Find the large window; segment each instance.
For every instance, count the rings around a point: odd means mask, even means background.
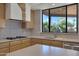
[[[50,32],[55,32],[59,33],[66,32],[66,7],[60,7],[62,8],[50,9]]]
[[[77,10],[78,12],[77,8],[78,8],[77,4],[70,4],[72,5],[61,6],[63,7],[58,7],[50,9],[43,10],[42,15],[42,31],[44,32],[48,32],[61,33],[66,33],[69,32],[67,33],[74,32],[78,32],[78,19],[77,15],[78,17]]]
[[[42,19],[43,25],[43,30],[41,31],[45,32],[49,32],[49,10],[44,10],[42,15],[43,17],[43,21]]]

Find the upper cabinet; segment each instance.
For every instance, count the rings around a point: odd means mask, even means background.
[[[18,4],[20,7],[22,11],[22,20],[23,18],[22,24],[22,28],[33,29],[34,24],[33,19],[34,21],[34,12],[35,11],[31,10],[31,5],[29,4],[22,3],[18,3]]]
[[[30,22],[31,20],[31,8],[30,4],[26,4],[25,7],[25,13],[26,13],[25,17],[25,21]]]
[[[5,8],[5,4],[4,3],[0,3],[0,28],[4,28],[5,26],[5,19],[6,21],[5,17],[5,13],[6,9]]]
[[[17,3],[9,3],[7,4],[6,4],[7,16],[8,16],[7,19],[13,19],[18,20],[22,20],[22,13],[21,9]]]
[[[34,28],[34,24],[35,12],[36,11],[32,10],[31,10],[30,14],[31,12],[30,19],[27,23],[27,28],[32,29]]]

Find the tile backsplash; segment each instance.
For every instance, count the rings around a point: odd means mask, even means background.
[[[6,25],[7,26],[3,29],[0,29],[0,39],[4,38],[9,37],[22,36],[26,36],[30,35],[30,30],[26,29],[22,29],[20,21],[12,20],[7,20]]]

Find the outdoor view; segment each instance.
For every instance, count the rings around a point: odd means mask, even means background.
[[[67,31],[70,32],[77,32],[77,30],[76,27],[77,29],[76,25],[77,27],[76,17],[67,17]]]
[[[51,21],[50,30],[51,32],[55,32],[59,33],[62,32],[60,33],[65,32],[66,32],[66,17],[55,16],[51,16]]]
[[[43,14],[43,32],[49,32],[49,16]]]
[[[72,5],[70,6],[66,6],[62,7],[49,9],[47,11],[47,9],[43,11],[43,32],[50,32],[48,31],[55,33],[59,33],[72,32],[77,32],[77,14],[76,10],[77,12],[76,5]],[[67,10],[66,8],[67,7]],[[67,12],[66,13],[66,11],[67,11]],[[49,14],[49,12],[50,12],[50,13]],[[66,17],[66,15],[67,15],[67,16]]]
[[[66,31],[66,17],[53,16],[51,18],[51,24],[50,22],[51,26],[50,24],[50,30],[51,32],[55,32],[60,33],[61,31],[61,33]],[[76,26],[76,17],[67,17],[67,31],[70,32],[76,32],[77,31]],[[43,30],[44,32],[48,32],[49,30],[49,21],[48,16],[44,15],[43,16]]]

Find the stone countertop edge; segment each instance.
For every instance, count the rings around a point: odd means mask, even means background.
[[[57,41],[68,42],[79,43],[79,40],[77,39],[68,39],[64,38],[66,39],[62,38],[52,38],[40,37],[27,37],[26,39],[41,39],[52,40]],[[0,43],[3,42],[11,42],[12,41],[25,39],[25,38],[21,38],[19,39],[9,40],[5,39],[1,39],[0,42]]]

